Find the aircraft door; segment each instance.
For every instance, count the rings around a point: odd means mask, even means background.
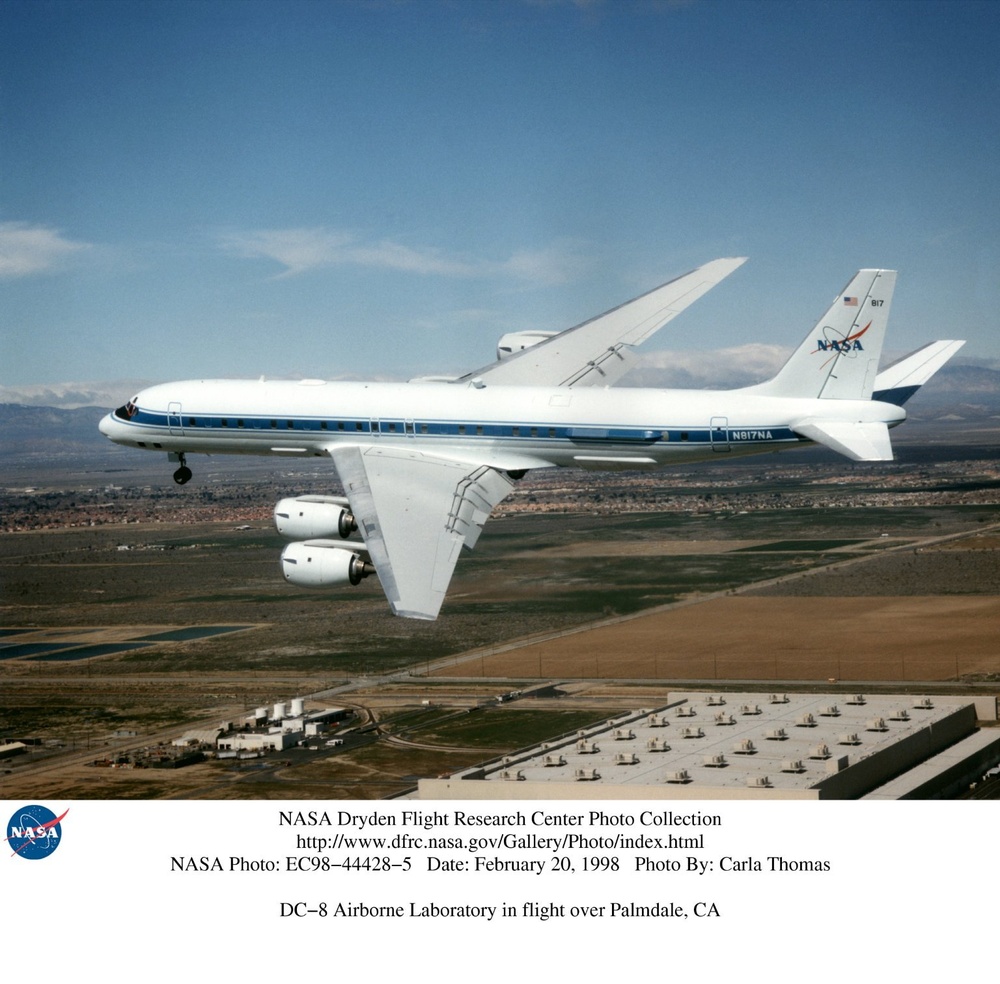
[[[710,429],[710,439],[713,451],[720,452],[729,452],[731,449],[729,441],[728,417],[716,416],[711,418]]]
[[[167,424],[171,435],[179,436],[183,434],[181,415],[181,404],[177,402],[171,402],[168,406]]]

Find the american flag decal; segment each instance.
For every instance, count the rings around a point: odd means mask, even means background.
[[[858,298],[855,296],[845,296],[843,300],[845,306],[852,307],[858,307]]]

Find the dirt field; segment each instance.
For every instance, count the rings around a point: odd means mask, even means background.
[[[665,679],[673,680],[846,681],[936,681],[1000,673],[1000,598],[923,596],[862,598],[772,598],[736,596],[687,605],[498,654],[468,660],[459,672],[469,675]]]

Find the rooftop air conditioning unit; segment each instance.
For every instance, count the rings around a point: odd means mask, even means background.
[[[812,713],[806,712],[795,721],[796,727],[816,727],[817,723]]]
[[[757,750],[752,739],[742,739],[742,740],[734,744],[732,749],[734,753],[748,755],[755,754]]]
[[[712,695],[707,698],[707,706],[722,706],[727,703],[722,695]]]
[[[748,787],[755,788],[771,788],[772,784],[768,776],[758,776],[754,777],[748,777],[746,783]]]
[[[726,756],[722,754],[706,755],[703,761],[704,767],[719,768],[723,768],[727,766]]]
[[[812,748],[809,753],[809,757],[812,759],[827,759],[831,757],[831,753],[829,747],[824,743],[820,743]]]
[[[841,713],[837,705],[829,705],[819,712],[821,716],[832,717],[840,716]]]
[[[596,769],[576,769],[574,773],[574,779],[577,781],[595,781],[600,779],[601,777],[599,773]]]
[[[839,736],[836,743],[843,745],[857,745],[861,744],[858,734],[855,732],[853,733],[844,733]]]
[[[786,731],[782,726],[768,730],[765,734],[765,738],[768,740],[773,740],[778,741],[787,740],[788,736]]]
[[[618,753],[615,757],[615,765],[631,765],[638,764],[639,760],[635,753]]]
[[[868,721],[866,725],[866,730],[876,732],[885,732],[889,730],[883,717],[876,717]]]
[[[787,773],[802,773],[806,771],[802,761],[800,760],[786,760],[782,762],[781,771]]]
[[[736,720],[734,716],[730,714],[721,713],[716,715],[715,714],[714,723],[718,726],[727,726],[736,724]]]
[[[670,751],[671,746],[664,739],[654,738],[648,740],[646,744],[647,751],[654,752],[665,752]]]
[[[681,730],[681,737],[687,739],[696,739],[704,737],[704,730],[700,727],[686,727]]]
[[[668,773],[665,781],[669,783],[687,783],[691,781],[690,773],[686,768]]]

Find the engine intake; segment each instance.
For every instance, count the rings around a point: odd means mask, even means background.
[[[348,583],[355,585],[374,572],[374,566],[364,559],[349,546],[336,541],[323,540],[289,543],[282,552],[281,561],[283,575],[288,582],[301,587],[329,587]]]
[[[540,343],[559,333],[554,331],[528,330],[519,332],[508,333],[500,337],[497,346],[497,359],[502,360]]]
[[[310,495],[283,499],[274,508],[274,522],[279,533],[289,539],[300,540],[338,536],[345,539],[357,530],[357,525],[346,498],[330,496]]]

